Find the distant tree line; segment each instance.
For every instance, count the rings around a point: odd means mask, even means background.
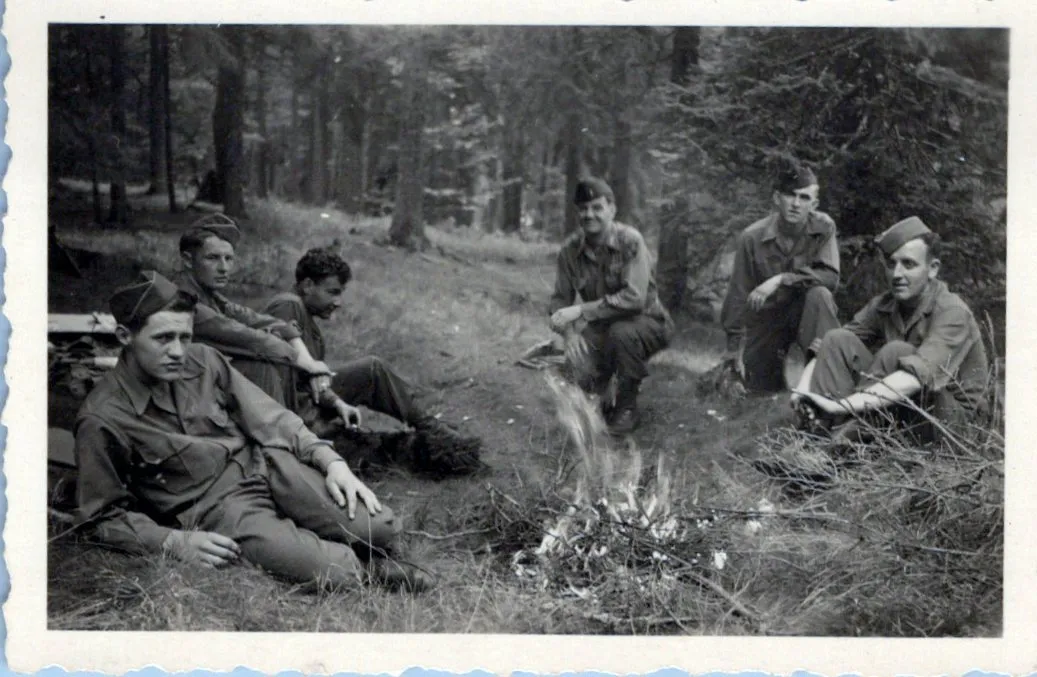
[[[231,215],[245,216],[247,195],[337,206],[347,212],[392,215],[390,238],[401,246],[422,247],[425,223],[448,222],[488,230],[557,239],[577,227],[570,197],[575,180],[587,172],[606,177],[614,187],[620,219],[658,236],[661,285],[668,304],[680,306],[688,273],[712,257],[725,240],[768,208],[769,176],[775,162],[795,157],[813,164],[821,177],[823,209],[834,217],[844,237],[873,233],[907,214],[917,214],[941,230],[947,243],[947,269],[983,305],[1004,304],[1008,31],[948,29],[626,27],[51,25],[49,58],[49,167],[52,181],[67,175],[92,181],[95,222],[127,221],[126,184],[146,182],[177,210],[175,186],[191,183]],[[106,204],[99,186],[111,185]]]

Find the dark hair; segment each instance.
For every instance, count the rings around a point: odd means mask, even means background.
[[[193,294],[178,289],[176,293],[167,303],[151,312],[143,315],[135,315],[125,322],[125,327],[135,334],[144,327],[151,316],[159,312],[193,313],[197,303],[197,297]]]
[[[306,252],[298,262],[295,271],[296,282],[301,283],[304,279],[309,279],[317,283],[330,276],[336,276],[341,284],[345,285],[351,280],[352,276],[350,267],[346,261],[336,253],[326,248],[315,248]]]
[[[922,240],[927,245],[927,263],[935,259],[938,259],[942,248],[939,235],[934,232],[929,232],[920,236],[918,239]]]
[[[193,255],[201,249],[208,238],[215,237],[222,239],[219,234],[207,228],[199,226],[191,228],[180,237],[179,244],[179,250],[181,254],[187,253]]]

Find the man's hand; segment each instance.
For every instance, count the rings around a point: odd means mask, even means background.
[[[767,301],[780,286],[782,279],[782,275],[778,274],[766,280],[755,288],[748,296],[748,301],[750,308],[754,311],[758,311],[763,308]]]
[[[354,406],[350,405],[339,399],[336,403],[335,408],[344,423],[347,427],[356,428],[360,426],[362,422],[362,415],[360,409]]]
[[[163,549],[167,550],[179,559],[186,561],[196,561],[208,566],[218,567],[229,563],[237,559],[240,554],[240,548],[235,541],[225,536],[213,532],[172,530],[163,543]]]
[[[296,365],[299,369],[314,376],[332,376],[333,373],[328,366],[322,361],[316,360],[304,355],[300,355],[297,360]]]
[[[551,329],[557,332],[562,332],[571,324],[577,320],[582,316],[582,308],[578,305],[571,305],[560,309],[551,315],[550,320]]]
[[[332,498],[339,507],[347,507],[348,518],[354,520],[358,498],[366,505],[370,514],[374,515],[381,511],[381,505],[373,492],[354,475],[345,461],[336,460],[327,467],[325,483],[328,491]]]
[[[851,404],[845,399],[835,400],[820,394],[798,389],[792,391],[794,399],[798,395],[799,399],[794,400],[793,405],[805,399],[817,407],[822,412],[831,416],[853,414],[854,410]]]

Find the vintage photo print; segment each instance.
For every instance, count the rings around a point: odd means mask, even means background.
[[[6,10],[8,147],[4,314],[12,326],[5,372],[7,651],[14,670],[226,669],[397,672],[410,668],[503,672],[718,670],[939,673],[1032,670],[1034,581],[1028,418],[1027,220],[1031,214],[1034,41],[1020,2],[945,2],[937,12],[895,1],[842,7],[779,0],[769,4],[524,3],[519,6],[212,2],[148,8],[125,2],[56,2]]]

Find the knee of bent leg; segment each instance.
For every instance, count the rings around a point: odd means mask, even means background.
[[[835,328],[825,333],[821,341],[821,348],[819,353],[836,349],[846,344],[857,337],[852,332],[843,328]]]
[[[618,321],[613,323],[609,326],[607,334],[609,341],[622,344],[630,342],[638,338],[638,331],[636,326],[632,322]]]
[[[367,539],[374,548],[383,549],[389,548],[397,537],[401,530],[401,524],[390,508],[383,506],[381,512],[371,516],[369,521],[370,525]],[[358,506],[358,510],[364,509]]]
[[[834,306],[834,297],[831,291],[826,287],[819,285],[815,285],[807,290],[805,294],[805,300],[807,304],[818,304]]]
[[[896,359],[916,353],[916,348],[908,342],[900,340],[896,340],[883,345],[876,354],[876,359]]]

